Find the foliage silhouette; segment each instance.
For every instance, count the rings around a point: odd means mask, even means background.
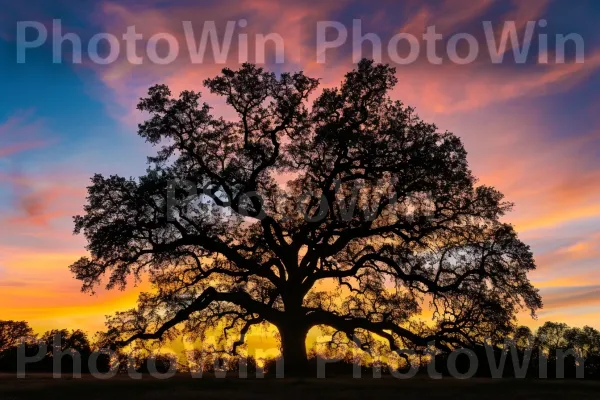
[[[20,338],[31,337],[33,336],[33,331],[30,327],[27,322],[23,321],[0,321],[0,352],[4,351],[17,345]]]
[[[214,117],[210,105],[200,103],[200,93],[184,91],[175,99],[166,85],[153,86],[137,107],[150,116],[139,127],[139,135],[153,145],[162,145],[156,156],[150,158],[147,174],[139,178],[93,176],[84,215],[75,217],[75,232],[86,237],[90,254],[69,267],[89,292],[108,276],[107,288],[125,287],[129,277],[148,277],[156,290],[140,295],[138,308],[110,316],[103,341],[123,347],[137,340],[166,339],[183,332],[200,338],[217,328],[240,335],[230,348],[235,353],[251,327],[267,323],[276,327],[280,336],[286,374],[301,373],[307,368],[306,337],[311,327],[324,326],[333,330],[332,340],[350,340],[367,351],[377,334],[394,351],[406,348],[423,349],[429,341],[442,351],[483,342],[484,337],[503,338],[514,328],[516,311],[526,307],[533,315],[543,302],[526,275],[536,267],[529,247],[520,241],[512,226],[499,220],[512,207],[494,187],[478,186],[467,164],[466,152],[459,138],[419,119],[412,109],[388,97],[396,82],[395,69],[363,59],[338,88],[324,89],[309,109],[308,101],[319,82],[300,73],[276,75],[246,63],[237,72],[225,68],[220,76],[204,81],[211,93],[223,97],[237,116],[232,120]],[[434,310],[433,325],[414,320],[429,303]]]
[[[479,377],[578,378],[579,361],[583,363],[583,378],[600,380],[600,332],[592,327],[574,328],[570,327],[556,331],[560,338],[553,338],[561,347],[547,347],[547,333],[550,328],[565,325],[553,322],[547,322],[534,333],[529,327],[518,326],[502,342],[492,343],[491,352],[480,345],[469,346],[476,356],[479,363],[473,375]],[[196,350],[186,355],[187,361],[182,364],[170,356],[163,354],[132,353],[121,350],[112,359],[102,354],[93,361],[96,372],[105,373],[116,367],[119,374],[129,374],[131,368],[142,375],[154,371],[165,375],[172,367],[171,363],[176,362],[177,371],[189,370],[197,373],[201,370],[208,375],[237,377],[242,373],[240,365],[245,364],[243,370],[249,378],[259,375],[276,376],[278,359],[266,359],[261,368],[254,358],[227,356],[223,358],[218,354],[209,354]],[[385,361],[376,364],[361,359],[360,369],[350,353],[339,360],[339,354],[313,351],[307,362],[307,371],[310,376],[317,376],[319,362],[324,368],[320,371],[327,376],[354,376],[359,369],[361,377],[388,375],[397,367],[399,372],[409,375],[409,365],[393,365]],[[39,372],[50,373],[56,372],[52,348],[57,332],[61,335],[60,345],[57,349],[69,355],[68,348],[77,351],[81,360],[81,372],[89,374],[92,351],[101,351],[102,341],[90,342],[82,331],[63,330],[51,330],[43,334],[38,342],[46,342],[47,353],[40,361],[26,364],[27,373]],[[439,352],[433,361],[428,357],[411,360],[412,365],[419,368],[419,373],[431,376],[433,370],[445,376],[451,376],[447,352]],[[11,331],[14,344],[0,352],[0,372],[17,371],[17,345],[19,330]],[[67,378],[74,371],[75,360],[67,355],[61,358],[60,369]],[[29,328],[25,351],[27,357],[34,357],[40,351]],[[452,367],[459,373],[467,373],[471,367],[467,356],[459,356]],[[505,349],[504,344],[515,343],[514,351]],[[13,321],[0,321],[0,326],[9,326]],[[562,359],[557,355],[559,351],[568,354]],[[493,374],[491,364],[500,372]],[[502,353],[507,353],[502,363]],[[320,363],[319,358],[329,360]]]
[[[47,331],[40,336],[34,335],[33,331],[26,322],[20,322],[21,327],[7,332],[13,342],[8,346],[4,347],[0,353],[0,371],[16,371],[18,364],[18,353],[17,346],[22,342],[25,347],[24,354],[31,359],[42,351],[43,358],[36,362],[31,362],[26,365],[26,372],[53,372],[55,367],[53,355],[63,353],[60,361],[60,370],[65,374],[73,373],[75,364],[73,354],[76,352],[81,364],[79,371],[85,373],[89,372],[89,359],[93,350],[92,345],[86,334],[80,330],[70,330],[64,329]],[[108,369],[109,358],[98,357],[97,368],[102,371]],[[0,321],[0,327],[14,325],[13,321]],[[60,339],[55,341],[55,336]],[[39,344],[44,345],[41,349]]]

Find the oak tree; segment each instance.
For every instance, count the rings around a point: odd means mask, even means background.
[[[75,217],[75,232],[85,235],[90,255],[70,266],[85,291],[92,291],[106,276],[108,288],[125,287],[130,277],[150,279],[154,290],[140,295],[138,307],[109,317],[107,336],[120,347],[138,340],[163,339],[182,333],[201,336],[211,329],[239,335],[231,350],[236,351],[253,325],[270,324],[279,332],[286,374],[307,368],[306,336],[311,327],[331,329],[331,340],[349,340],[367,350],[374,334],[394,351],[404,348],[422,349],[430,342],[440,349],[452,349],[506,334],[514,327],[516,312],[524,307],[533,313],[542,306],[540,296],[526,275],[536,267],[530,248],[519,239],[513,227],[500,219],[512,207],[495,188],[478,184],[468,167],[465,148],[458,137],[418,118],[413,109],[389,97],[396,83],[395,69],[363,59],[338,87],[315,92],[320,82],[301,73],[274,74],[247,63],[237,70],[224,69],[221,75],[204,81],[209,92],[222,97],[236,118],[217,117],[210,105],[201,102],[201,93],[186,90],[174,98],[166,85],[153,86],[137,107],[149,116],[139,127],[139,136],[161,149],[150,159],[146,175],[136,178],[93,176],[84,215]],[[425,309],[431,310],[433,315],[418,319]]]

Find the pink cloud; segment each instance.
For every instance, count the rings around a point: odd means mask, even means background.
[[[148,87],[157,83],[168,83],[176,94],[183,89],[203,90],[203,79],[215,76],[225,67],[237,68],[239,66],[237,33],[242,32],[238,26],[234,34],[226,64],[216,64],[212,62],[212,53],[209,45],[206,60],[201,64],[192,64],[189,59],[182,21],[192,21],[195,37],[198,41],[205,21],[215,21],[218,29],[224,29],[225,22],[246,19],[249,25],[242,30],[250,39],[249,58],[254,59],[252,39],[257,34],[277,33],[284,38],[285,56],[286,63],[305,70],[313,68],[322,69],[316,62],[307,64],[306,60],[316,60],[313,34],[316,21],[325,20],[332,10],[342,7],[345,2],[321,2],[310,5],[289,1],[275,3],[270,1],[260,0],[237,3],[234,7],[225,2],[215,2],[201,8],[175,5],[167,11],[150,7],[136,7],[135,3],[126,4],[111,2],[104,3],[97,21],[108,31],[123,34],[128,26],[135,25],[137,32],[143,35],[145,40],[157,33],[168,33],[174,36],[180,45],[180,56],[173,64],[161,66],[155,65],[146,60],[143,65],[133,65],[124,58],[108,66],[92,66],[113,95],[106,103],[114,102],[110,110],[127,124],[135,123],[140,118],[134,108],[139,98],[144,95]],[[265,60],[274,60],[274,46],[267,46]],[[139,55],[145,54],[145,49],[139,47]],[[211,97],[208,93],[203,93],[207,99]]]
[[[13,207],[5,215],[0,214],[0,222],[6,227],[10,228],[12,235],[24,234],[32,228],[41,229],[51,229],[52,221],[68,218],[80,211],[84,201],[86,191],[84,181],[82,177],[61,173],[54,175],[46,173],[33,175],[24,175],[20,173],[11,173],[0,175],[0,181],[6,181],[12,189],[13,201]]]
[[[44,130],[42,121],[34,119],[34,112],[30,110],[13,115],[0,124],[0,137],[2,144],[0,144],[0,157],[7,157],[24,151],[47,146],[53,141],[46,139],[40,139],[39,137]]]
[[[410,18],[398,31],[419,35],[423,34],[428,26],[435,25],[437,33],[446,33],[458,28],[463,24],[470,22],[481,15],[493,5],[496,0],[482,0],[478,1],[462,0],[446,0],[437,6],[419,4],[418,10],[412,14]]]
[[[180,59],[168,66],[157,66],[147,62],[143,65],[133,65],[125,60],[97,69],[103,81],[113,94],[117,109],[126,123],[138,122],[140,117],[134,109],[138,99],[150,85],[160,82],[169,84],[176,93],[184,89],[203,90],[202,81],[219,73],[224,66],[234,67],[238,66],[237,53],[237,40],[233,40],[227,65],[216,65],[209,60],[201,65],[191,65],[184,48],[186,43],[181,21],[193,21],[199,32],[204,21],[218,21],[217,26],[229,20],[248,19],[248,27],[243,30],[250,37],[257,33],[278,33],[284,38],[286,64],[281,68],[287,70],[304,70],[308,75],[321,78],[324,87],[337,84],[350,64],[330,62],[326,65],[316,63],[316,47],[314,37],[316,21],[328,19],[343,3],[320,3],[308,6],[294,2],[275,3],[261,0],[253,2],[245,2],[234,8],[225,3],[214,3],[201,9],[189,6],[174,6],[167,10],[106,2],[97,20],[112,32],[125,32],[127,26],[133,25],[146,39],[155,33],[166,32],[174,35],[180,44]],[[524,70],[490,68],[489,62],[480,62],[467,66],[446,65],[442,66],[411,65],[400,68],[398,90],[408,103],[443,113],[465,111],[525,96],[532,96],[567,89],[581,81],[600,66],[600,53],[595,53],[583,64],[552,65]],[[415,31],[422,35],[426,26],[433,24],[442,32],[449,31],[469,22],[474,22],[494,4],[494,0],[474,1],[445,1],[437,8],[420,5],[400,31]],[[540,17],[547,5],[547,0],[533,0],[529,2],[516,2],[503,19],[516,21],[518,29],[523,30],[525,22]],[[340,59],[341,55],[334,52],[329,59]]]
[[[590,286],[568,287],[555,288],[546,292],[544,296],[544,302],[547,309],[550,310],[580,306],[600,305],[600,285],[592,285]]]
[[[16,144],[7,146],[7,147],[0,148],[0,157],[7,157],[14,154],[27,150],[43,147],[49,143],[46,141],[30,141],[28,142],[23,142]]]
[[[421,108],[444,114],[468,111],[524,97],[533,97],[565,91],[580,83],[600,68],[600,51],[588,56],[584,63],[551,64],[519,69],[498,68],[482,63],[466,66],[454,65],[432,66],[422,65],[399,68],[399,83],[395,92],[409,103]]]

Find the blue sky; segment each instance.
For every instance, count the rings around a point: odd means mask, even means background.
[[[489,20],[501,26],[504,21],[514,21],[518,24],[545,19],[549,24],[543,32],[549,35],[578,33],[585,39],[585,64],[574,64],[573,52],[567,52],[567,64],[538,65],[536,43],[526,65],[507,62],[495,66],[483,56],[470,65],[429,65],[422,56],[415,64],[397,66],[399,84],[392,96],[416,107],[421,117],[463,137],[472,167],[483,183],[495,185],[516,203],[515,211],[506,218],[514,223],[524,240],[532,245],[539,267],[531,278],[540,287],[548,305],[533,326],[547,319],[561,319],[578,326],[588,323],[600,328],[600,271],[598,264],[600,233],[600,114],[600,34],[595,26],[600,14],[598,1],[444,1],[320,2],[306,3],[154,1],[109,2],[29,1],[25,4],[2,0],[4,12],[0,20],[0,83],[0,222],[4,228],[0,234],[0,300],[6,305],[0,313],[0,318],[30,319],[34,327],[47,328],[55,317],[70,328],[82,324],[92,330],[101,326],[103,315],[129,305],[136,296],[120,293],[102,293],[91,299],[80,293],[66,266],[85,253],[83,239],[71,236],[71,217],[82,210],[87,180],[94,172],[137,176],[145,170],[145,157],[153,152],[134,132],[142,116],[135,111],[136,101],[152,83],[166,82],[175,90],[202,89],[201,80],[215,75],[223,66],[209,62],[193,66],[184,53],[171,66],[129,65],[123,58],[105,67],[88,62],[53,64],[51,43],[28,52],[26,64],[16,64],[16,29],[18,21],[38,21],[50,27],[53,19],[61,19],[64,31],[77,33],[85,44],[96,33],[107,32],[122,36],[127,26],[134,25],[147,36],[164,31],[182,39],[181,21],[190,19],[200,28],[205,21],[248,20],[248,33],[278,33],[285,39],[286,63],[278,66],[270,59],[265,67],[277,71],[302,69],[309,75],[321,78],[323,86],[335,86],[352,66],[349,44],[331,52],[325,65],[315,63],[316,21],[339,21],[350,29],[353,19],[361,18],[364,32],[375,32],[384,40],[401,31],[421,35],[426,27],[434,24],[446,37],[461,31],[472,34],[485,45],[481,21]],[[232,56],[226,64],[235,68],[238,59]]]

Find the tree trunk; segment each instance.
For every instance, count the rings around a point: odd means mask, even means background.
[[[281,336],[283,361],[285,377],[298,376],[306,376],[309,374],[306,347],[306,337],[308,332],[308,328],[294,323],[290,323],[278,328]]]

